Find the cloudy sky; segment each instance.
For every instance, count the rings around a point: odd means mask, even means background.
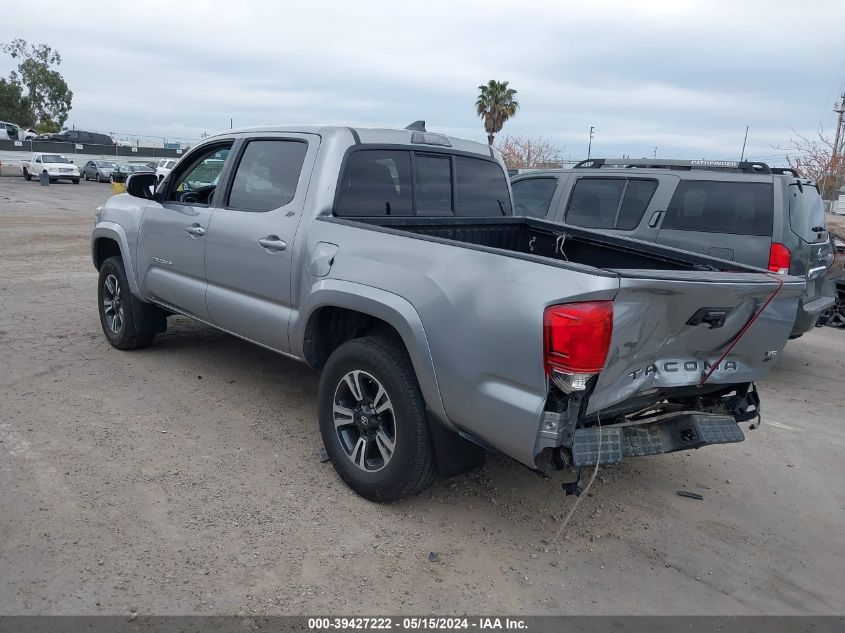
[[[771,147],[787,143],[792,129],[812,135],[820,124],[833,128],[833,108],[845,81],[845,6],[843,0],[792,2],[650,0],[573,2],[431,0],[416,3],[392,1],[224,2],[98,2],[90,0],[65,11],[18,1],[4,8],[0,42],[18,37],[55,46],[63,56],[62,72],[75,94],[68,126],[116,134],[118,138],[141,135],[187,140],[228,128],[231,116],[236,127],[273,123],[327,123],[400,127],[416,119],[426,119],[429,129],[483,141],[486,136],[473,108],[478,85],[489,79],[508,80],[518,91],[520,111],[502,133],[547,137],[560,147],[563,159],[585,157],[589,126],[596,126],[593,156],[651,156],[676,157],[738,158],[746,125],[750,125],[747,156],[776,163],[781,153]],[[0,59],[0,75],[12,69],[11,59]]]

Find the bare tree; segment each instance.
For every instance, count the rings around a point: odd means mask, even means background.
[[[785,157],[789,165],[803,176],[812,179],[818,184],[822,197],[826,199],[834,198],[839,187],[845,184],[845,162],[842,155],[834,155],[834,141],[820,128],[815,138],[809,138],[802,135],[793,130],[793,135],[786,147],[774,147],[785,152]]]
[[[559,167],[562,149],[554,144],[549,140],[542,137],[533,138],[524,136],[512,135],[505,135],[498,144],[497,148],[501,153],[506,164],[509,169],[531,169]]]

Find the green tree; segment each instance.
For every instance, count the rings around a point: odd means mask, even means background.
[[[46,44],[31,45],[22,39],[18,38],[1,45],[4,53],[19,61],[17,69],[12,71],[7,82],[16,86],[21,90],[23,106],[29,111],[29,120],[21,125],[34,126],[40,129],[61,127],[67,119],[71,106],[73,94],[61,74],[52,67],[61,65],[61,54]]]
[[[508,81],[501,82],[491,79],[486,85],[479,86],[479,93],[476,103],[476,110],[478,115],[484,122],[484,126],[488,136],[488,144],[493,145],[495,135],[502,129],[505,122],[516,114],[519,104],[514,98],[518,91],[508,87]]]
[[[20,86],[0,77],[0,120],[13,122],[23,127],[32,127],[34,124],[32,120],[28,102],[26,98],[24,97]]]

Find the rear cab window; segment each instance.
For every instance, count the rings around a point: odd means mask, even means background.
[[[658,180],[646,179],[599,177],[584,177],[577,180],[568,203],[565,219],[567,224],[587,228],[633,230],[638,226],[658,185]]]
[[[693,180],[682,180],[676,188],[661,226],[661,230],[666,229],[763,236],[771,237],[773,229],[773,187],[772,183]]]
[[[342,217],[412,216],[483,217],[510,215],[512,211],[506,173],[498,162],[479,157],[421,150],[362,148],[349,152],[338,185],[334,213]]]

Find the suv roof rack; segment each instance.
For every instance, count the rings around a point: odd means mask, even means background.
[[[771,170],[773,174],[780,175],[784,175],[788,174],[793,176],[797,178],[802,178],[801,174],[795,169],[790,167],[772,167]]]
[[[576,163],[572,168],[600,168],[604,167],[641,168],[656,168],[678,170],[711,170],[734,171],[745,173],[772,174],[772,169],[766,164],[761,162],[720,160],[668,160],[646,159],[630,159],[611,158],[607,159],[588,159]]]

